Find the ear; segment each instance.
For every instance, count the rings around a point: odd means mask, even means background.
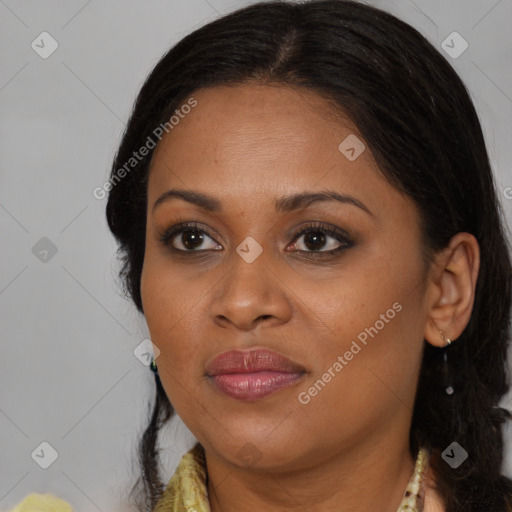
[[[429,279],[427,294],[427,319],[424,336],[425,340],[435,346],[443,347],[447,344],[446,339],[453,341],[458,338],[468,324],[472,311],[480,261],[480,252],[478,243],[475,237],[469,233],[461,232],[453,236],[448,246],[437,254],[433,266]]]

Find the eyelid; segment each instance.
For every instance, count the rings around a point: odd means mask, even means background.
[[[322,231],[330,236],[343,238],[343,240],[348,242],[352,242],[352,236],[345,230],[329,223],[321,221],[310,221],[302,225],[295,232],[293,240],[300,236],[304,234],[316,230]]]

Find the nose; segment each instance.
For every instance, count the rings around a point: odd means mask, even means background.
[[[212,295],[210,307],[210,314],[215,323],[225,328],[234,328],[245,331],[254,330],[258,325],[275,326],[287,322],[290,318],[292,310],[290,298],[287,294],[288,288],[278,276],[277,269],[272,269],[264,256],[264,251],[253,263],[248,263],[236,254],[232,267],[227,274],[216,286]]]

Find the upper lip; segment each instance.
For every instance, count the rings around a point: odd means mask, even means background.
[[[252,349],[250,350],[230,350],[220,354],[211,361],[206,367],[206,371],[209,376],[213,376],[222,374],[245,373],[253,373],[263,371],[270,371],[288,373],[305,373],[304,367],[277,353],[268,349]]]

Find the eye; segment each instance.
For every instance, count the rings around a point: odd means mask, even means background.
[[[199,224],[191,222],[177,224],[172,227],[161,235],[159,239],[164,245],[169,246],[174,250],[184,252],[197,252],[205,250],[218,250],[219,245],[215,242],[206,247],[203,244],[209,239],[213,242],[212,238],[205,229],[199,226]]]
[[[354,245],[347,233],[337,228],[317,222],[306,225],[300,232],[296,234],[292,247],[299,252],[307,253],[308,257],[312,256],[316,258],[320,257],[331,256],[340,252]]]

